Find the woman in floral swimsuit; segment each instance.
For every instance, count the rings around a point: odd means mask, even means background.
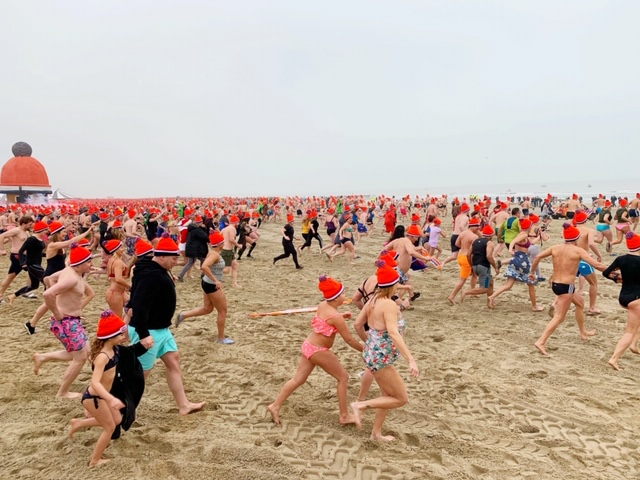
[[[358,320],[365,318],[369,326],[368,335],[363,352],[363,359],[368,370],[371,371],[381,390],[382,396],[371,400],[353,402],[351,406],[355,416],[357,426],[361,428],[361,418],[363,410],[371,408],[377,409],[371,435],[371,440],[382,441],[393,441],[395,437],[382,435],[382,427],[388,410],[401,407],[407,403],[408,398],[404,382],[393,365],[401,353],[408,360],[412,377],[416,377],[420,374],[417,365],[402,337],[405,325],[400,312],[400,308],[391,297],[394,295],[400,278],[398,272],[383,261],[377,261],[378,290],[372,300],[365,305]]]

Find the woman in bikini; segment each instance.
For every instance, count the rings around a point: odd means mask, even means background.
[[[225,268],[225,260],[222,258],[221,253],[224,243],[224,236],[219,232],[215,231],[208,236],[211,248],[201,267],[202,276],[201,285],[204,296],[204,305],[177,315],[175,324],[176,329],[185,319],[209,314],[215,309],[217,313],[217,322],[218,336],[217,343],[228,345],[233,344],[234,340],[225,336],[225,325],[227,313],[227,302],[225,294],[223,290],[222,279]]]
[[[404,382],[394,366],[401,353],[408,361],[411,375],[415,377],[419,375],[418,367],[403,339],[405,324],[399,307],[392,299],[400,279],[398,272],[383,261],[378,261],[377,277],[378,281],[378,290],[370,301],[365,306],[358,318],[358,323],[362,324],[367,323],[369,327],[368,333],[362,356],[366,367],[371,373],[380,387],[381,396],[374,399],[355,402],[351,404],[357,426],[361,428],[362,411],[368,409],[377,409],[371,435],[373,441],[393,441],[395,437],[382,435],[382,427],[388,410],[401,407],[409,401]]]
[[[624,198],[619,201],[620,206],[616,211],[615,215],[616,223],[615,227],[617,236],[615,241],[611,242],[611,251],[608,253],[612,253],[613,249],[613,246],[621,243],[625,237],[626,233],[630,231],[628,209],[627,210],[628,201]]]
[[[363,347],[361,343],[351,335],[345,321],[345,317],[350,317],[350,313],[341,314],[337,309],[345,303],[344,287],[341,283],[329,277],[321,276],[319,280],[319,288],[323,293],[325,300],[319,304],[316,315],[311,323],[313,331],[305,340],[302,346],[302,353],[297,372],[282,388],[274,402],[267,406],[276,424],[280,424],[279,412],[282,405],[295,390],[306,382],[306,380],[317,365],[338,380],[337,391],[340,415],[339,420],[342,425],[356,422],[355,416],[348,413],[348,386],[349,374],[340,362],[338,358],[331,350],[337,333],[355,350],[362,351]]]
[[[617,257],[607,269],[602,272],[603,276],[612,280],[617,283],[623,283],[619,296],[619,302],[622,307],[628,310],[628,318],[625,331],[617,344],[614,352],[608,363],[616,370],[622,370],[617,361],[628,348],[634,353],[639,354],[638,341],[640,337],[640,236],[631,231],[626,233],[626,242],[630,253]]]
[[[129,277],[129,269],[122,259],[124,251],[123,244],[120,240],[113,239],[106,242],[102,248],[111,256],[108,261],[106,270],[110,284],[105,294],[107,303],[112,311],[121,318],[124,316],[124,305],[128,302],[129,298],[130,285],[127,280]]]
[[[356,254],[354,243],[354,234],[355,230],[353,222],[353,218],[350,214],[347,219],[340,229],[339,234],[340,240],[342,244],[340,251],[329,256],[329,258],[332,262],[336,256],[344,255],[348,250],[350,253],[350,264],[358,257]]]
[[[494,308],[495,304],[495,300],[498,296],[512,288],[516,281],[526,283],[528,287],[532,311],[538,312],[543,310],[543,307],[537,305],[536,298],[535,285],[538,281],[532,281],[529,277],[530,268],[532,263],[528,255],[528,252],[531,242],[528,235],[533,223],[528,219],[520,219],[520,232],[510,244],[509,251],[513,256],[505,274],[507,278],[507,282],[493,293],[488,299],[490,308]]]
[[[114,380],[119,358],[118,347],[125,339],[126,326],[122,319],[109,310],[101,314],[97,332],[97,338],[92,342],[90,357],[93,372],[90,385],[82,396],[82,403],[91,418],[77,419],[72,420],[69,435],[71,439],[78,429],[93,426],[100,426],[104,429],[97,442],[89,462],[89,466],[95,466],[110,461],[101,457],[107,447],[116,428],[122,421],[122,415],[120,409],[126,407],[123,402],[110,393]]]
[[[544,229],[541,228],[540,224],[541,220],[540,217],[534,214],[530,214],[528,218],[531,222],[531,228],[528,234],[528,238],[531,244],[528,249],[528,253],[531,263],[532,263],[539,254],[544,241],[548,241],[549,238]],[[546,281],[546,278],[541,276],[540,268],[538,267],[535,272],[538,282]]]

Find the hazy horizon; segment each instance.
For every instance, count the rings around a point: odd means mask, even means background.
[[[0,92],[5,114],[0,117],[0,164],[10,158],[13,143],[26,140],[47,170],[52,187],[78,197],[122,197],[292,195],[401,192],[434,194],[467,185],[549,184],[619,182],[621,189],[640,190],[638,166],[640,106],[637,90],[640,68],[638,62],[640,2],[592,0],[558,2],[448,1],[261,2],[184,1],[87,2],[37,0],[5,4],[0,29],[6,71]]]

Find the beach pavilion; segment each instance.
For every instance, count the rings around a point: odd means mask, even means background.
[[[14,156],[5,163],[0,172],[0,193],[6,194],[8,203],[25,203],[29,195],[36,194],[48,195],[52,193],[51,187],[46,169],[37,159],[32,157],[32,149],[30,145],[24,142],[18,142],[12,146],[12,152]]]

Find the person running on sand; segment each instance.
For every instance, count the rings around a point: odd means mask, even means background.
[[[479,295],[486,294],[489,298],[493,293],[493,278],[491,274],[492,265],[497,276],[499,274],[500,264],[496,262],[493,253],[495,246],[492,239],[496,231],[490,225],[486,225],[482,230],[482,237],[474,240],[471,245],[471,259],[472,271],[478,278],[478,287],[461,291],[461,304],[467,295]],[[489,306],[489,302],[487,297],[487,306]]]
[[[129,299],[130,284],[127,280],[130,275],[129,268],[123,260],[124,249],[121,241],[113,239],[106,242],[103,249],[109,253],[110,257],[107,264],[107,275],[109,282],[109,286],[105,294],[106,300],[111,310],[121,319],[124,315],[124,307]],[[135,253],[135,244],[134,246],[134,255]]]
[[[200,410],[205,406],[205,402],[195,403],[189,401],[185,392],[177,343],[169,329],[171,325],[176,306],[176,288],[170,271],[175,265],[180,254],[178,245],[165,233],[155,245],[153,259],[146,261],[139,261],[136,265],[132,286],[129,312],[131,319],[129,326],[129,336],[133,344],[139,342],[149,351],[139,357],[146,379],[154,366],[157,358],[161,359],[166,368],[167,383],[173,395],[181,415],[186,415]]]
[[[577,210],[574,215],[573,222],[581,234],[577,242],[578,246],[587,252],[592,251],[596,256],[597,262],[602,262],[602,257],[594,240],[596,231],[590,228],[585,225],[588,219],[588,215],[583,211]],[[596,307],[597,295],[597,277],[594,269],[582,260],[577,274],[581,277],[579,280],[579,289],[578,293],[582,295],[583,286],[586,280],[589,284],[589,305],[588,314],[599,314],[602,312]]]
[[[537,305],[535,289],[536,279],[532,280],[529,274],[531,270],[531,262],[528,255],[528,250],[531,245],[529,238],[529,231],[532,225],[530,219],[520,219],[519,222],[520,233],[513,240],[509,242],[509,251],[513,256],[504,275],[508,278],[506,283],[498,289],[488,298],[489,306],[491,309],[495,307],[495,300],[498,296],[512,288],[516,281],[526,283],[528,287],[532,311],[537,312],[544,310],[542,306]]]
[[[49,227],[44,221],[39,221],[34,224],[33,229],[34,234],[27,239],[19,249],[19,260],[21,267],[29,274],[28,284],[7,297],[8,304],[12,305],[16,298],[37,289],[44,278],[44,270],[42,267],[42,259],[46,244],[44,240],[45,234]]]
[[[557,297],[552,319],[548,323],[543,333],[534,345],[542,355],[548,355],[546,344],[549,338],[565,318],[572,302],[576,307],[576,320],[580,333],[581,340],[586,341],[591,336],[596,334],[596,330],[586,330],[584,323],[584,299],[576,292],[575,281],[581,260],[600,271],[604,271],[606,266],[592,259],[586,251],[576,245],[580,235],[580,231],[568,223],[564,223],[563,228],[564,244],[559,244],[548,248],[538,255],[533,264],[529,275],[531,282],[535,281],[535,269],[541,260],[551,256],[553,261],[552,290]]]
[[[611,242],[613,241],[611,227],[613,223],[613,216],[611,212],[611,201],[607,199],[598,215],[598,221],[596,227],[596,234],[594,240],[595,243],[602,244],[606,237],[607,243],[605,249],[607,253],[611,253]]]
[[[613,251],[613,246],[622,243],[623,239],[624,239],[627,232],[630,231],[628,210],[627,207],[628,203],[627,199],[623,198],[619,200],[619,207],[616,211],[615,215],[616,223],[615,227],[617,236],[616,240],[611,242],[611,254]]]
[[[298,263],[297,252],[293,242],[295,240],[300,240],[294,234],[294,230],[293,226],[294,222],[294,218],[293,214],[287,214],[287,223],[282,230],[282,245],[285,253],[273,258],[273,265],[275,265],[277,261],[292,256],[296,269],[302,269],[303,267]]]
[[[305,340],[302,346],[302,353],[296,373],[282,388],[274,402],[269,405],[268,409],[272,416],[274,423],[280,425],[280,410],[283,404],[294,391],[305,383],[317,365],[338,380],[337,393],[340,413],[339,420],[341,424],[351,424],[356,422],[356,417],[348,412],[348,388],[349,374],[340,362],[338,358],[331,350],[335,341],[336,333],[340,334],[347,344],[357,351],[363,351],[363,345],[351,335],[344,318],[352,316],[349,312],[342,314],[337,309],[345,303],[344,287],[341,283],[327,276],[320,276],[318,288],[322,291],[325,300],[319,304],[316,314],[311,324],[313,331]]]
[[[405,322],[401,315],[400,308],[391,298],[396,291],[400,276],[396,270],[386,265],[384,261],[378,261],[377,266],[378,289],[371,301],[366,304],[359,317],[360,322],[366,321],[369,327],[367,338],[362,355],[366,367],[373,375],[381,390],[381,396],[375,399],[353,402],[351,406],[357,427],[362,429],[362,411],[369,409],[377,409],[370,438],[375,441],[394,441],[395,437],[382,435],[382,427],[388,411],[405,405],[409,400],[404,382],[394,366],[401,353],[408,361],[411,375],[418,378],[419,369],[402,337],[405,327]]]
[[[34,353],[34,372],[37,376],[43,363],[51,361],[63,361],[70,362],[63,376],[62,382],[56,396],[58,398],[79,398],[82,394],[68,391],[72,384],[81,371],[88,354],[87,335],[81,319],[82,309],[86,304],[83,300],[83,295],[90,299],[95,295],[90,287],[82,277],[92,269],[92,254],[86,247],[72,246],[70,252],[69,265],[58,274],[57,282],[45,291],[43,297],[48,309],[52,312],[51,325],[51,331],[64,346],[65,350],[47,353]]]
[[[97,423],[103,430],[95,446],[88,466],[94,466],[106,463],[110,460],[101,457],[108,446],[112,435],[116,428],[122,421],[122,415],[120,410],[126,406],[122,401],[110,393],[116,374],[116,369],[119,359],[117,347],[125,341],[125,334],[127,327],[123,320],[111,311],[108,310],[102,313],[98,326],[96,339],[92,343],[89,357],[92,367],[92,376],[90,385],[82,396],[82,404],[94,421],[87,421],[90,419],[72,419],[70,434],[71,439],[78,429],[87,426],[93,426]]]
[[[608,363],[616,370],[623,369],[618,364],[618,360],[628,348],[634,353],[639,354],[638,343],[640,336],[640,235],[628,231],[626,235],[626,242],[629,253],[616,258],[612,264],[602,272],[603,276],[612,280],[617,283],[623,283],[619,296],[619,302],[622,307],[628,310],[628,317],[625,331],[616,346],[613,354]]]
[[[447,298],[450,305],[455,305],[455,299],[469,277],[475,274],[472,269],[472,243],[479,238],[480,232],[480,220],[477,216],[469,220],[468,229],[461,232],[457,238],[456,245],[459,248],[457,258],[460,269],[459,278],[455,285],[453,290]],[[472,288],[475,284],[475,277],[472,281]]]
[[[457,245],[457,239],[462,232],[468,229],[469,218],[468,213],[471,209],[467,203],[464,203],[460,206],[460,210],[453,220],[454,228],[450,241],[451,251],[450,256],[442,262],[442,267],[443,267],[450,262],[457,259],[459,248]]]
[[[225,262],[221,255],[224,239],[221,233],[214,231],[209,237],[211,249],[204,261],[201,268],[202,274],[201,287],[204,293],[203,306],[195,308],[186,312],[182,312],[177,315],[175,324],[176,328],[186,319],[209,314],[215,309],[217,312],[217,324],[218,336],[217,343],[228,345],[235,343],[231,338],[225,337],[225,325],[227,313],[227,302],[225,294],[223,290],[222,278],[225,270]]]
[[[349,214],[344,224],[340,227],[339,234],[340,240],[342,245],[340,251],[328,256],[333,263],[333,259],[338,256],[343,255],[348,251],[350,252],[350,264],[352,264],[355,259],[359,258],[355,250],[355,228],[353,221],[353,217]]]
[[[59,222],[52,222],[49,226],[50,236],[45,251],[45,257],[47,260],[47,266],[44,272],[44,282],[46,288],[50,288],[51,284],[47,279],[51,276],[65,268],[65,264],[66,254],[64,249],[75,243],[82,242],[92,231],[98,231],[90,226],[85,232],[68,240],[62,241],[62,232],[65,228],[63,224]],[[40,319],[41,319],[49,309],[44,302],[36,311],[31,321],[25,323],[25,327],[29,335],[35,334],[35,328]],[[85,239],[86,245],[80,245],[88,247],[89,242]]]
[[[34,219],[29,215],[24,215],[19,220],[19,225],[11,228],[0,236],[0,247],[4,246],[5,240],[10,240],[10,265],[8,273],[0,286],[0,303],[4,303],[3,296],[5,292],[11,283],[22,270],[20,263],[20,250],[33,228],[34,224]]]
[[[237,241],[237,227],[239,223],[239,217],[235,214],[229,216],[229,225],[226,226],[220,231],[224,238],[223,247],[220,254],[225,261],[225,273],[231,271],[232,286],[235,288],[241,288],[237,281],[238,273],[238,262],[235,258],[234,252],[236,248],[243,248]]]

